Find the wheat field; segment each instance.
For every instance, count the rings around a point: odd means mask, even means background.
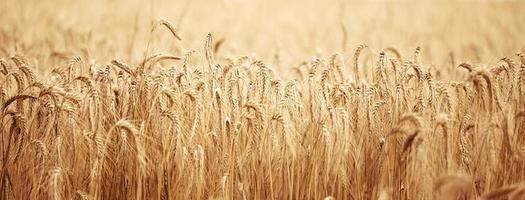
[[[406,200],[443,199],[525,199],[525,2],[516,0],[325,0],[75,0],[0,0],[0,199],[357,199]]]

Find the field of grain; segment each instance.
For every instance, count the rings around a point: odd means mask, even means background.
[[[0,199],[347,199],[499,199],[524,200],[525,194],[525,1],[514,0],[162,0],[0,0]]]

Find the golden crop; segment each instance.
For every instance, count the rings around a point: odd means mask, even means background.
[[[73,1],[1,0],[0,6],[0,199],[382,199],[525,199],[525,53],[525,1],[403,0],[399,1],[375,0],[282,1],[278,0],[180,0],[176,1],[156,0],[83,0]]]

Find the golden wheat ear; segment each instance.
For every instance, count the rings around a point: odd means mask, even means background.
[[[151,32],[152,32],[159,26],[161,26],[166,27],[175,38],[180,41],[182,40],[180,36],[177,33],[174,27],[168,21],[164,20],[159,20],[158,23],[157,23],[152,27]]]

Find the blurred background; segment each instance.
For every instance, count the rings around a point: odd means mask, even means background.
[[[149,40],[151,52],[177,54],[183,54],[187,51],[203,49],[206,34],[211,32],[215,41],[221,40],[221,47],[217,54],[218,59],[246,55],[255,56],[270,64],[277,58],[285,66],[309,59],[313,56],[327,56],[339,52],[350,58],[358,44],[368,44],[370,52],[377,53],[388,47],[395,47],[404,56],[411,56],[417,46],[421,46],[423,61],[437,66],[450,64],[449,58],[452,54],[458,62],[487,63],[493,62],[504,56],[511,55],[519,51],[525,51],[525,1],[481,0],[465,0],[461,1],[443,0],[433,1],[425,0],[264,0],[57,0],[0,0],[0,57],[7,57],[17,53],[36,58],[36,62],[45,65],[52,64],[52,56],[66,56],[81,55],[103,62],[116,58],[130,63],[142,61]],[[174,26],[183,41],[176,41],[167,29],[150,30],[159,19],[165,19]]]

